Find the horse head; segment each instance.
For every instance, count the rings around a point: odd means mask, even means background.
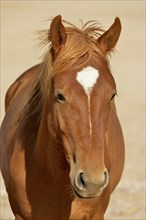
[[[116,85],[110,70],[107,57],[109,53],[113,50],[118,40],[121,30],[121,24],[119,18],[116,18],[112,26],[104,33],[97,37],[97,33],[95,34],[95,29],[94,25],[80,30],[74,27],[65,28],[61,19],[61,16],[57,16],[53,20],[51,24],[49,36],[51,43],[51,48],[52,64],[51,71],[53,76],[51,85],[52,91],[50,96],[51,102],[51,109],[49,113],[53,119],[52,127],[50,128],[50,118],[48,115],[48,130],[53,128],[54,132],[62,142],[65,156],[70,168],[70,172],[69,174],[73,190],[76,195],[83,198],[95,197],[100,195],[109,183],[110,179],[110,161],[108,155],[108,147],[106,143],[106,133],[110,120],[111,111],[114,107],[114,97],[116,94]]]

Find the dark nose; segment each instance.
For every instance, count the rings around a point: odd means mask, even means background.
[[[84,197],[92,195],[97,194],[103,190],[108,184],[109,178],[108,172],[106,169],[105,171],[96,176],[94,174],[93,176],[89,175],[88,175],[84,172],[83,171],[79,171],[76,176],[76,181],[75,181],[77,189],[79,194]]]

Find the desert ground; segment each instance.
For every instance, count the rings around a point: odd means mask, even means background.
[[[102,24],[104,29],[108,29],[113,22],[116,16],[120,17],[122,24],[122,31],[121,36],[116,48],[117,52],[111,56],[111,61],[112,70],[118,89],[118,95],[116,99],[117,110],[122,126],[124,135],[126,151],[125,167],[122,178],[118,186],[112,195],[110,203],[105,218],[107,220],[146,220],[145,209],[145,151],[144,147],[145,139],[145,1],[88,1],[12,1],[5,0],[1,2],[1,96],[1,122],[4,116],[4,97],[7,89],[16,78],[27,69],[32,66],[41,61],[41,56],[43,53],[43,49],[38,49],[37,45],[39,42],[36,32],[43,29],[48,29],[50,23],[48,19],[59,14],[65,19],[78,26],[80,25],[79,18],[85,22],[89,20],[97,20]],[[2,178],[0,180],[0,220],[11,220],[15,218],[11,212]]]

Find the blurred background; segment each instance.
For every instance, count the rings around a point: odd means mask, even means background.
[[[104,29],[108,29],[113,22],[116,16],[120,17],[122,24],[122,33],[116,48],[117,52],[111,56],[111,61],[112,71],[117,84],[118,92],[118,96],[116,102],[119,118],[121,122],[125,138],[126,154],[125,169],[120,183],[112,195],[109,207],[106,213],[106,220],[142,220],[146,219],[145,212],[145,152],[144,148],[145,140],[145,55],[145,1],[96,1],[34,1],[10,1],[6,0],[1,2],[1,92],[0,96],[1,100],[0,106],[1,116],[1,122],[4,116],[4,100],[5,94],[8,88],[15,79],[28,68],[40,62],[44,50],[36,47],[39,42],[36,32],[43,29],[48,29],[50,24],[49,19],[59,14],[66,20],[78,26],[80,25],[79,18],[85,22],[89,20],[98,20]],[[2,178],[0,176],[0,220],[11,220],[15,218],[11,212]]]

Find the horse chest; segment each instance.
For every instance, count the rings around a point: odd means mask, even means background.
[[[72,203],[71,213],[70,216],[69,220],[77,219],[82,220],[87,220],[92,219],[92,216],[94,216],[97,210],[98,205],[98,201],[97,199],[85,200],[78,199],[76,198]]]

